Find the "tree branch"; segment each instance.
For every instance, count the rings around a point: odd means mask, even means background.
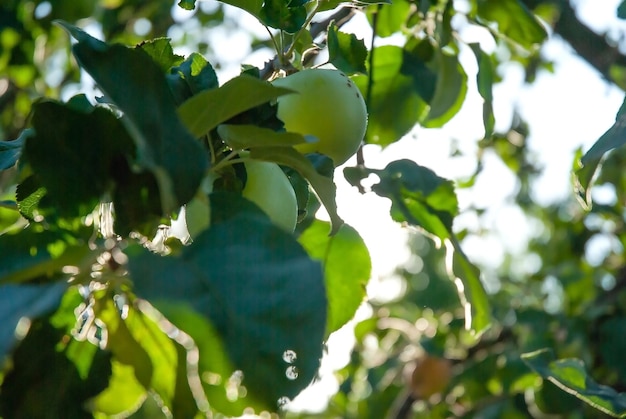
[[[618,66],[626,68],[626,55],[622,54],[617,47],[603,34],[599,34],[593,31],[582,22],[578,18],[574,9],[568,0],[521,0],[531,10],[542,4],[551,4],[557,6],[559,11],[558,15],[553,23],[553,31],[570,44],[577,54],[592,66],[606,79],[616,84],[623,89],[626,89],[626,80],[622,79],[616,79],[611,72],[612,66]]]

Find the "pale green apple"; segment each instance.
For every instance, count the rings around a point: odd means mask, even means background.
[[[329,69],[308,69],[273,81],[273,85],[292,89],[298,93],[280,96],[277,100],[278,107],[277,114],[278,118],[283,121],[287,131],[318,137],[318,142],[299,144],[295,148],[303,153],[319,152],[326,155],[332,159],[336,165],[342,164],[357,151],[365,134],[367,123],[367,111],[365,102],[357,86],[341,71]]]
[[[244,163],[247,174],[247,180],[244,188],[242,192],[243,197],[253,202],[263,210],[274,224],[289,232],[294,232],[297,221],[297,214],[298,210],[295,192],[288,178],[278,165],[274,163],[253,160],[249,160]]]

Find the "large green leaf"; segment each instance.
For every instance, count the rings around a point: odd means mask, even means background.
[[[328,316],[326,332],[327,335],[339,329],[352,318],[365,297],[366,293],[366,286],[371,274],[371,262],[368,250],[358,232],[348,225],[344,224],[335,236],[328,236],[329,224],[316,219],[299,237],[299,241],[307,251],[311,257],[322,262],[324,269],[325,282],[328,301]]]
[[[413,68],[423,66],[423,61],[417,55],[395,46],[382,46],[374,49],[370,54],[374,54],[373,61],[373,67],[368,70],[373,79],[370,84],[369,76],[358,76],[353,79],[361,91],[364,97],[369,99],[368,106],[368,126],[366,134],[366,142],[383,145],[388,145],[398,140],[410,130],[413,126],[427,115],[428,109],[427,101],[420,96],[417,84],[423,84],[424,80],[420,79],[420,74],[414,72]]]
[[[230,80],[218,89],[204,91],[192,97],[180,106],[178,111],[183,122],[189,131],[197,137],[203,136],[220,124],[245,111],[275,99],[279,96],[293,92],[288,89],[276,87],[267,82],[248,75],[244,74]]]
[[[604,413],[614,417],[621,418],[626,417],[626,394],[618,392],[607,386],[599,384],[592,379],[586,371],[583,362],[578,359],[556,359],[552,350],[545,349],[521,355],[525,362],[543,378],[549,380],[563,390],[571,394]]]
[[[81,66],[91,75],[102,90],[124,114],[122,120],[137,146],[137,163],[152,172],[157,179],[163,211],[169,213],[188,201],[194,196],[207,167],[207,158],[201,146],[180,121],[177,114],[175,103],[162,70],[143,49],[133,49],[120,45],[109,45],[92,37],[81,30],[66,23],[60,23],[78,42],[71,47],[74,55]]]
[[[240,210],[224,213],[226,218],[212,224],[211,228],[201,233],[189,247],[185,248],[180,257],[161,257],[138,249],[129,253],[129,270],[137,295],[150,301],[158,308],[160,302],[182,302],[207,317],[208,321],[215,326],[223,341],[230,359],[235,368],[243,370],[243,384],[252,398],[261,400],[267,408],[275,410],[280,397],[294,397],[315,378],[322,353],[322,344],[325,334],[327,304],[321,266],[312,260],[291,235],[274,226],[263,212],[237,195],[212,195],[211,197],[212,213],[217,215],[227,207]],[[297,360],[290,365],[283,360],[283,354],[288,350],[297,353]],[[291,375],[297,368],[298,376]]]
[[[0,317],[2,320],[0,327],[0,362],[2,362],[13,346],[16,342],[16,327],[21,319],[32,319],[42,315],[51,313],[59,306],[62,296],[67,288],[67,284],[63,283],[53,283],[55,284],[37,285],[0,285]]]
[[[536,46],[544,41],[548,35],[545,28],[526,6],[519,0],[477,0],[477,14],[479,18],[488,22],[493,22],[497,23],[497,33],[502,34],[524,47],[529,49]]]
[[[405,26],[412,6],[411,2],[404,0],[398,0],[383,5],[379,8],[373,7],[366,8],[366,13],[371,24],[373,24],[374,15],[376,15],[376,35],[382,37],[388,37],[402,30]]]

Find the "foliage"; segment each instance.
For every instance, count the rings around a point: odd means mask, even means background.
[[[549,208],[534,203],[528,188],[538,172],[526,150],[524,124],[515,125],[506,133],[495,132],[493,87],[499,80],[499,65],[511,60],[523,63],[529,82],[542,63],[538,50],[549,35],[538,16],[553,4],[532,11],[522,0],[474,0],[458,10],[454,1],[283,1],[231,0],[215,3],[181,0],[177,6],[192,13],[198,28],[229,27],[233,7],[255,18],[268,29],[268,38],[251,40],[254,48],[273,48],[275,57],[262,68],[242,64],[240,75],[218,81],[222,58],[181,23],[166,3],[128,0],[73,2],[31,0],[0,5],[0,237],[0,358],[0,417],[202,417],[278,411],[293,417],[428,418],[461,417],[537,417],[546,413],[568,418],[625,416],[624,311],[623,209],[624,105],[611,129],[574,162],[580,206],[572,200]],[[478,65],[476,83],[483,102],[483,134],[475,177],[456,183],[406,158],[379,169],[368,166],[359,152],[356,165],[336,172],[330,159],[318,154],[302,155],[293,146],[312,139],[286,131],[276,113],[276,98],[291,92],[267,81],[315,65],[328,64],[350,75],[366,100],[369,116],[365,143],[384,147],[402,140],[413,127],[441,128],[462,108],[470,83],[461,51],[470,51]],[[499,268],[479,267],[466,256],[464,239],[476,232],[457,229],[455,221],[461,214],[481,215],[485,208],[459,208],[457,190],[472,187],[486,153],[494,153],[517,177],[521,187],[512,198],[526,217],[541,226],[522,256],[510,254]],[[411,239],[412,263],[397,268],[403,292],[390,301],[364,301],[372,267],[368,250],[358,232],[339,217],[334,176],[343,176],[355,187],[391,201],[390,218],[416,230]],[[287,413],[282,408],[316,379],[327,338],[353,320],[359,306],[371,309],[370,317],[357,320],[351,362],[337,373],[341,386],[323,413]],[[248,160],[270,161],[282,166],[297,194],[299,224],[293,235],[274,225],[261,209],[242,197]],[[506,54],[490,53],[477,43],[465,44],[456,32],[455,21],[487,31]],[[375,40],[396,37],[400,42],[365,45],[363,39],[340,28],[357,13],[362,13]],[[598,238],[620,248],[594,264],[589,250]],[[593,205],[591,191],[595,184],[614,188],[613,204]],[[320,206],[329,214],[329,223],[314,218]],[[174,53],[182,44],[194,53]],[[520,268],[519,257],[534,263]]]

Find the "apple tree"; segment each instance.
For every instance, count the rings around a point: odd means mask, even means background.
[[[182,0],[176,4],[127,0],[76,1],[10,1],[0,7],[0,300],[1,418],[76,417],[197,417],[286,414],[285,405],[316,380],[328,337],[348,323],[365,300],[371,265],[369,252],[358,232],[342,220],[337,209],[335,177],[342,176],[358,190],[391,202],[390,218],[417,231],[410,246],[424,263],[419,270],[398,267],[407,284],[403,298],[386,303],[369,302],[374,314],[355,325],[356,344],[351,363],[338,373],[342,385],[322,417],[535,417],[541,412],[565,415],[626,415],[623,362],[608,348],[624,349],[621,301],[601,279],[612,275],[620,292],[622,254],[594,273],[584,257],[584,245],[596,229],[584,219],[594,216],[621,226],[622,199],[609,206],[593,206],[589,191],[595,182],[613,185],[621,198],[620,152],[606,153],[623,145],[622,110],[614,127],[585,154],[577,155],[575,172],[581,201],[571,218],[558,217],[560,209],[537,206],[522,187],[516,198],[520,207],[552,232],[527,244],[541,259],[540,267],[523,282],[504,265],[495,274],[504,286],[488,293],[480,269],[463,251],[464,232],[454,228],[460,211],[456,191],[472,185],[447,179],[407,158],[379,168],[369,166],[360,148],[363,143],[385,147],[402,140],[416,125],[433,129],[445,126],[462,108],[470,83],[461,51],[470,51],[478,67],[476,84],[483,103],[481,150],[494,150],[526,186],[536,171],[522,143],[510,142],[511,131],[524,138],[523,122],[506,133],[495,132],[493,86],[500,81],[498,66],[505,60],[521,62],[531,82],[534,73],[550,67],[539,54],[551,23],[577,49],[571,22],[557,26],[570,7],[561,2],[508,0],[440,1],[228,0],[217,2]],[[228,12],[237,9],[267,29],[265,38],[249,38],[254,48],[274,51],[263,67],[239,63],[240,72],[227,80],[217,76],[225,60],[197,34],[238,25]],[[544,309],[539,280],[550,274],[567,294],[569,306],[556,313]],[[507,54],[488,53],[479,43],[465,43],[458,33],[459,24],[484,29]],[[358,17],[371,42],[343,28]],[[605,75],[620,85],[619,58]],[[181,10],[193,11],[192,25],[175,20]],[[368,360],[367,342],[376,341],[379,356]],[[556,247],[566,252],[558,255],[542,250]],[[322,209],[329,221],[315,218]],[[597,335],[612,345],[597,344]]]

